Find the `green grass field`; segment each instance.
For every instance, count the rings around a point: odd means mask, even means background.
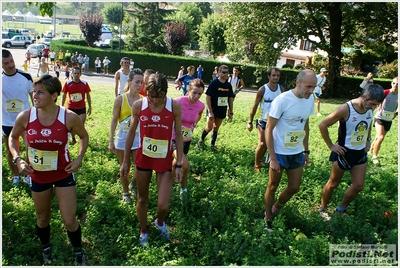
[[[156,217],[157,193],[154,179],[151,186],[148,208],[149,247],[141,248],[138,241],[139,227],[134,205],[128,205],[121,202],[121,187],[118,176],[119,168],[116,156],[108,151],[108,135],[114,96],[112,86],[92,84],[93,111],[86,124],[90,139],[88,150],[77,176],[78,217],[81,222],[85,252],[89,265],[142,266],[176,265],[180,266],[215,265],[247,265],[251,266],[294,265],[311,265],[324,266],[329,265],[329,244],[398,244],[398,119],[396,118],[382,146],[380,153],[382,166],[376,167],[369,158],[365,187],[348,208],[348,216],[334,215],[331,221],[325,223],[316,210],[320,204],[322,188],[329,177],[331,165],[328,160],[329,150],[322,139],[317,126],[323,117],[311,116],[310,121],[310,135],[311,165],[304,169],[301,190],[283,208],[274,221],[275,230],[272,234],[262,229],[264,208],[263,198],[268,181],[268,172],[266,167],[258,174],[253,172],[254,151],[257,144],[257,131],[247,132],[246,125],[255,94],[240,93],[234,103],[234,120],[230,123],[223,121],[217,141],[218,152],[214,153],[209,149],[210,135],[206,138],[204,151],[193,149],[205,124],[205,115],[194,132],[194,139],[188,155],[191,166],[188,185],[189,201],[184,207],[179,198],[179,185],[174,185],[170,205],[170,210],[166,220],[172,239],[168,244],[158,238],[158,231],[152,224]],[[2,237],[2,266],[42,265],[40,242],[35,233],[35,211],[28,186],[11,187],[11,176],[4,155],[3,146],[2,179],[3,230]],[[58,210],[57,202],[53,198],[51,227],[53,248],[57,266],[73,265],[73,253]],[[329,213],[339,203],[344,192],[351,182],[347,171],[342,181],[334,193],[330,204]],[[322,100],[321,111],[325,116],[346,100]],[[180,94],[170,83],[169,96],[176,97]],[[78,145],[70,146],[72,157],[76,156]],[[277,193],[287,185],[285,174]],[[332,137],[336,137],[337,126],[330,128]],[[394,212],[390,218],[384,216],[385,211]]]

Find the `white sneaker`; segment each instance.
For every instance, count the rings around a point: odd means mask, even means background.
[[[28,175],[25,176],[23,181],[27,184],[30,185],[31,181],[31,177]]]
[[[132,203],[132,200],[129,194],[130,193],[124,193],[122,196],[123,203],[124,202],[128,204]]]
[[[180,200],[187,200],[188,195],[187,188],[183,189],[181,187],[180,194]]]
[[[20,176],[14,176],[13,179],[13,185],[15,186],[21,184],[21,181]]]
[[[266,160],[265,158],[265,163],[268,163],[266,164],[270,163],[270,155],[267,151]]]
[[[147,245],[148,243],[148,233],[140,233],[139,241],[141,246],[143,246],[143,247]]]
[[[322,116],[322,114],[321,113],[317,113],[317,116]]]
[[[158,219],[156,219],[154,223],[158,230],[160,231],[162,236],[164,236],[166,240],[169,240],[170,238],[169,233],[167,229],[166,223],[164,221],[162,226],[159,226],[157,222],[158,222]]]

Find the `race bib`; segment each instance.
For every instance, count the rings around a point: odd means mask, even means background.
[[[185,142],[191,140],[193,135],[192,129],[187,127],[182,126],[182,133],[183,141]]]
[[[73,93],[75,94],[70,94],[70,98],[72,102],[78,102],[82,100],[82,94],[80,93]]]
[[[217,105],[220,106],[228,106],[228,97],[218,97],[218,100]]]
[[[131,120],[127,120],[122,123],[123,125],[123,129],[122,127],[123,132],[129,132],[130,124],[131,124]]]
[[[168,148],[168,140],[161,140],[153,139],[148,137],[144,137],[143,140],[143,147],[142,145],[143,154],[149,157],[154,158],[164,158],[167,156]]]
[[[39,171],[46,171],[57,170],[58,158],[58,151],[44,151],[36,149],[29,147],[28,150],[28,156],[30,164],[31,164],[33,169]]]
[[[18,99],[9,99],[11,100],[6,100],[6,108],[7,112],[21,112],[23,110],[24,104],[22,100]]]
[[[352,131],[350,143],[353,146],[357,146],[364,145],[366,142],[366,137],[368,133],[367,131],[354,131],[353,133]]]
[[[394,112],[383,110],[382,111],[382,119],[387,121],[391,121],[392,120],[394,116]]]
[[[287,148],[293,148],[299,146],[303,144],[303,140],[305,136],[305,131],[303,130],[304,131],[289,132],[285,132],[284,135],[284,147]]]

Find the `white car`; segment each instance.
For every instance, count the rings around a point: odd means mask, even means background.
[[[50,46],[50,43],[52,39],[50,38],[40,38],[38,43],[43,44],[49,46]]]
[[[34,58],[36,58],[38,56],[39,52],[43,52],[43,50],[45,47],[45,45],[43,44],[32,44],[28,46],[27,51],[29,51],[31,53],[31,57]]]

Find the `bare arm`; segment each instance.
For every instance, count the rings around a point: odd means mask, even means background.
[[[276,172],[280,173],[280,165],[278,162],[276,154],[274,148],[274,139],[272,134],[273,130],[276,126],[278,119],[271,117],[269,117],[267,123],[266,129],[265,132],[265,136],[268,150],[270,157],[270,168]]]
[[[173,100],[173,110],[175,121],[174,127],[175,129],[176,152],[177,158],[176,157],[177,163],[181,163],[182,162],[183,150],[183,146],[182,127],[182,123],[181,125],[182,119],[182,112],[181,105],[177,101]],[[183,176],[182,169],[180,168],[176,168],[176,176],[175,180],[178,182],[182,181]]]
[[[207,94],[206,99],[206,104],[208,111],[208,117],[213,118],[214,116],[212,110],[211,100],[211,96],[208,96]]]
[[[262,85],[257,92],[255,100],[252,108],[250,112],[249,122],[247,126],[248,131],[250,131],[251,132],[253,128],[253,123],[254,117],[257,111],[259,103],[261,102],[264,91],[264,87]]]
[[[66,98],[66,94],[64,91],[62,97],[61,102],[61,106],[64,106]]]
[[[122,96],[118,96],[115,100],[112,114],[112,118],[111,123],[109,137],[109,147],[110,152],[115,153],[115,149],[114,138],[115,131],[118,123],[118,120],[120,113],[122,101]]]
[[[29,110],[25,110],[18,115],[7,142],[8,142],[10,150],[12,157],[15,157],[20,155],[20,144],[19,139],[22,133],[26,130],[26,126],[27,126],[29,114]],[[19,171],[21,172],[21,171],[25,166],[25,168],[29,167],[27,163],[22,159],[16,161],[16,163]],[[25,175],[33,172],[33,169],[30,170],[30,172],[23,174]]]
[[[118,95],[118,90],[120,75],[121,74],[117,71],[115,75],[115,97],[119,96]]]
[[[120,168],[120,174],[121,178],[126,178],[129,172],[131,149],[135,137],[135,133],[139,123],[139,114],[142,102],[142,100],[136,100],[132,106],[132,113],[131,124],[126,138],[125,145],[123,161]]]
[[[303,140],[303,145],[304,151],[308,151],[309,149],[308,145],[309,139],[309,120],[308,118],[304,126],[305,136]],[[304,166],[308,166],[309,162],[309,154],[307,153],[304,154],[305,158],[305,161]]]
[[[233,97],[229,97],[228,102],[228,118],[231,120],[233,116],[233,99],[234,99]]]
[[[346,120],[349,115],[349,110],[347,104],[341,104],[335,111],[329,115],[324,119],[322,121],[318,126],[320,130],[321,135],[329,149],[333,152],[340,154],[344,154],[347,150],[345,148],[337,144],[333,144],[333,143],[329,135],[329,133],[328,128],[337,122]]]
[[[86,95],[86,97],[88,105],[87,115],[90,116],[92,111],[91,98],[90,92],[87,92]]]
[[[81,165],[88,146],[89,138],[88,134],[79,116],[74,113],[74,112],[67,110],[66,121],[67,128],[72,132],[73,132],[78,135],[80,139],[79,144],[78,154],[76,159],[68,164],[65,169],[65,171],[69,173],[76,172]]]

